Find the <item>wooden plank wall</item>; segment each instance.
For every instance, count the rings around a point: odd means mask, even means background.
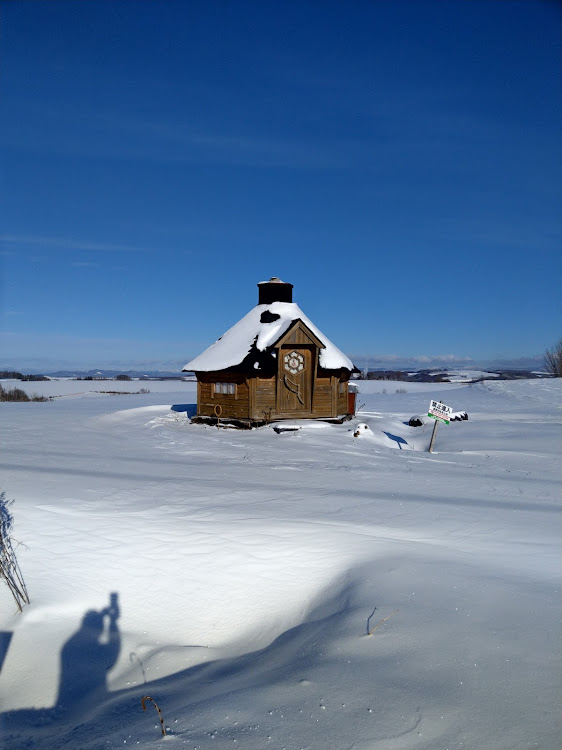
[[[312,411],[312,418],[333,417],[347,413],[347,386],[343,394],[339,393],[340,382],[338,377],[332,376],[316,377],[313,394]],[[296,413],[292,415],[276,414],[276,377],[267,379],[257,378],[255,384],[253,419],[264,419],[264,412],[271,415],[271,419],[287,417],[299,417],[304,415]]]
[[[316,340],[314,340],[301,328],[300,324],[294,328],[283,338],[276,344],[277,350],[281,347],[307,345],[316,347]]]
[[[312,413],[313,417],[329,417],[336,416],[334,412],[332,388],[332,376],[325,377],[317,377],[315,381],[313,393],[313,408]]]
[[[199,373],[198,390],[198,408],[197,412],[199,416],[215,416],[215,407],[218,403],[222,408],[222,417],[229,417],[237,419],[249,419],[249,390],[247,382],[243,375],[216,373]],[[232,382],[236,384],[236,394],[214,394],[213,382]]]
[[[243,375],[216,373],[200,373],[198,384],[198,416],[214,416],[216,403],[222,406],[222,417],[240,419],[268,420],[305,416],[297,413],[293,415],[276,413],[276,395],[277,377],[246,379]],[[321,375],[316,377],[313,389],[312,418],[334,417],[347,413],[347,382],[343,393],[340,393],[340,380],[338,376],[329,375],[324,371]],[[235,395],[213,393],[213,382],[234,382],[237,386]]]
[[[346,414],[348,411],[348,394],[347,381],[340,381],[338,384],[338,414]],[[339,392],[341,391],[340,385],[344,385],[343,393]]]
[[[253,418],[257,420],[269,419],[275,417],[276,403],[276,376],[269,378],[257,378],[253,379]]]

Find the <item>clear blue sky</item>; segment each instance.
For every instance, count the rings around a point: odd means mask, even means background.
[[[211,343],[257,303],[257,282],[275,275],[295,284],[295,299],[321,330],[348,354],[383,366],[416,356],[435,363],[444,355],[481,362],[538,355],[560,338],[560,8],[555,1],[486,0],[331,2],[327,1],[99,0],[1,1],[2,325],[0,365],[40,370],[95,367],[176,369]]]

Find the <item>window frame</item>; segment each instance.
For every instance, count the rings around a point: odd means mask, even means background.
[[[232,396],[237,399],[237,384],[233,382],[223,381],[213,382],[213,397],[222,396]]]

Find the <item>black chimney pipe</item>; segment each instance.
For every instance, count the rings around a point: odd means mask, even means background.
[[[292,295],[293,285],[282,281],[277,277],[271,277],[269,281],[258,283],[259,295],[258,304],[270,304],[274,302],[292,302]]]

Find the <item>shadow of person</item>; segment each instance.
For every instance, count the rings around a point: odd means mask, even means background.
[[[86,612],[78,631],[71,636],[61,650],[61,666],[58,697],[54,706],[50,708],[25,708],[0,713],[0,748],[10,748],[14,750],[33,747],[61,747],[57,737],[62,733],[76,731],[76,721],[88,713],[100,710],[105,699],[109,697],[107,686],[107,673],[116,663],[120,650],[120,635],[117,623],[119,612],[117,594],[111,593],[109,607],[99,611],[93,610]],[[79,747],[72,743],[68,746]]]
[[[59,690],[56,706],[68,710],[78,710],[101,703],[107,695],[107,673],[115,664],[119,655],[121,643],[119,630],[117,624],[119,613],[117,594],[110,594],[110,606],[100,611],[90,610],[84,616],[79,630],[71,636],[62,648]]]
[[[215,700],[224,701],[228,695],[242,691],[261,690],[265,683],[272,686],[294,682],[297,661],[299,673],[305,674],[319,663],[323,664],[326,639],[338,638],[350,611],[348,594],[343,597],[338,587],[330,599],[322,601],[310,611],[306,621],[283,632],[268,646],[239,656],[207,660],[151,683],[150,693],[155,689],[161,694],[182,694],[186,696],[186,705],[197,706],[203,705],[212,706]],[[94,685],[82,685],[82,696],[66,689],[67,680],[76,681],[76,688],[80,685],[79,676],[81,671],[65,663],[75,650],[68,648],[79,636],[91,644],[103,645],[101,637],[82,634],[91,616],[87,613],[78,632],[71,637],[63,649],[63,667],[69,668],[61,677],[60,700],[68,698],[72,703],[69,711],[62,706],[45,709],[23,709],[0,714],[0,748],[16,750],[100,747],[116,747],[114,739],[115,727],[136,726],[141,709],[140,698],[147,686],[139,684],[107,694],[104,675],[99,675]],[[98,696],[106,695],[106,701],[88,704],[91,694]],[[200,737],[198,728],[193,735],[199,740],[198,745],[208,747],[205,743],[208,733]],[[84,664],[82,648],[76,647],[76,657]],[[237,741],[243,745],[246,739],[242,734]],[[99,616],[95,624],[99,635]],[[207,648],[199,645],[185,648]],[[154,727],[155,713],[150,721]]]

